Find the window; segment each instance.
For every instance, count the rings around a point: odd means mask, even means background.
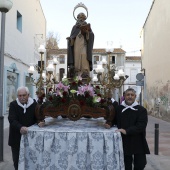
[[[40,69],[41,67],[44,71],[44,61],[38,61],[38,72],[40,75]]]
[[[22,16],[17,10],[17,28],[21,33],[22,31]]]
[[[94,64],[97,64],[97,61],[99,61],[99,56],[94,56]]]
[[[34,98],[32,97],[34,97],[33,92],[33,86],[31,82],[32,80],[33,82],[33,80],[32,76],[31,78],[27,76],[25,78],[25,86],[28,87],[30,93],[30,97]]]
[[[6,113],[8,113],[9,109],[10,102],[11,102],[17,98],[16,93],[18,86],[18,78],[17,74],[9,71],[7,71],[7,77],[6,86],[7,90],[6,93]]]
[[[65,64],[65,56],[64,55],[60,55],[58,59],[59,59],[59,63],[61,64]]]
[[[65,69],[64,68],[60,68],[59,71],[59,76],[61,82],[62,80],[64,72],[65,74]]]
[[[136,78],[137,70],[135,69],[131,69],[130,72],[130,81],[131,83],[135,83],[136,82]]]
[[[110,62],[111,64],[115,64],[115,56],[111,56],[110,58]]]

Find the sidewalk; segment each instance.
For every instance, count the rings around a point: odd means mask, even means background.
[[[147,159],[148,163],[145,169],[148,170],[169,170],[170,168],[170,123],[159,119],[151,116],[148,116],[148,122],[147,131],[146,135],[147,139],[151,154],[147,156]],[[155,124],[159,124],[159,155],[154,155],[154,138]]]
[[[3,143],[4,147],[4,161],[2,162],[0,162],[0,170],[14,170],[12,158],[11,148],[8,146],[8,142],[9,128],[8,115],[5,115],[4,118],[4,145]]]
[[[145,170],[169,170],[170,168],[170,123],[153,117],[152,116],[148,116],[149,120],[148,119],[147,134],[147,139],[151,153],[150,155],[147,155],[147,165],[145,168]],[[9,128],[8,130],[9,125],[7,117],[7,115],[5,115],[4,118],[4,162],[0,162],[0,170],[14,170],[13,165],[10,147],[8,145],[8,136]],[[158,123],[159,125],[159,155],[154,155],[154,133],[155,123]]]
[[[5,114],[4,117],[4,129],[8,128],[9,127],[8,114]]]

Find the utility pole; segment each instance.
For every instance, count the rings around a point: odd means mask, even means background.
[[[1,33],[0,56],[0,162],[3,161],[3,147],[4,131],[4,124],[3,107],[3,83],[4,67],[4,53],[5,37],[5,17],[7,12],[11,9],[13,4],[11,0],[0,0],[0,4],[1,18]]]

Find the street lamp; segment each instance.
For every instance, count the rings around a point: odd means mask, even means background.
[[[108,41],[107,44],[106,52],[107,56],[107,60],[105,55],[102,60],[97,62],[97,67],[95,70],[95,71],[97,74],[98,75],[94,74],[92,79],[95,85],[96,84],[102,85],[104,92],[104,97],[109,98],[113,97],[111,95],[111,93],[112,89],[116,88],[120,88],[123,85],[124,81],[129,77],[124,73],[123,68],[123,66],[121,66],[117,67],[114,63],[113,66],[110,62],[111,53],[112,55],[114,51],[113,44],[113,42]]]
[[[56,65],[59,64],[58,59],[57,61],[57,56],[53,56],[53,60],[49,60],[48,63],[48,65],[45,70],[44,64],[43,55],[46,51],[44,45],[40,45],[39,49],[38,47],[38,51],[40,54],[40,61],[38,61],[38,65],[31,63],[29,68],[28,71],[32,85],[35,85],[38,90],[39,93],[43,87],[50,87],[55,84],[57,83],[56,69]],[[33,79],[32,78],[32,77],[36,70],[37,72],[38,70],[39,76],[37,80]]]
[[[12,0],[0,0],[0,4],[1,18],[1,38],[0,55],[0,162],[3,161],[3,142],[4,124],[3,107],[3,83],[4,81],[3,82],[4,65],[4,52],[5,36],[5,17],[7,12],[11,9],[13,4]]]

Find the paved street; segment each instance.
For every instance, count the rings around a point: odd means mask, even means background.
[[[149,147],[151,151],[151,155],[148,155],[147,157],[148,163],[145,169],[146,170],[169,170],[170,164],[170,123],[153,117],[149,116],[149,120],[147,128],[147,140],[149,144]],[[14,170],[12,162],[11,151],[9,146],[8,145],[8,130],[9,132],[8,125],[7,116],[5,116],[4,123],[4,162],[1,162],[0,165],[0,170]],[[155,123],[159,123],[159,155],[154,155],[154,131]]]
[[[146,168],[146,170],[169,170],[170,168],[170,123],[150,116],[148,117],[149,119],[147,129],[147,139],[151,153],[152,154],[148,156],[148,164]],[[154,155],[154,139],[155,123],[158,124],[159,124],[159,155]]]
[[[14,170],[13,165],[11,151],[11,149],[8,145],[8,140],[9,128],[5,128],[4,133],[4,162],[0,162],[0,170]]]

